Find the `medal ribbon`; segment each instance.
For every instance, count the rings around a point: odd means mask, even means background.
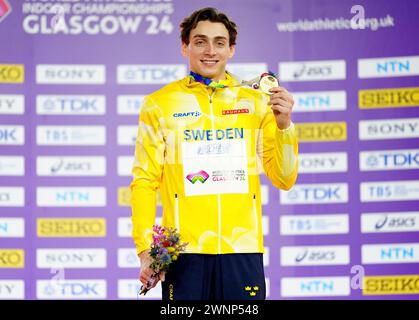
[[[191,70],[189,76],[194,80],[197,82],[201,83],[212,88],[222,88],[235,87],[247,85],[253,87],[251,88],[258,89],[259,87],[259,82],[262,77],[268,75],[270,75],[276,78],[278,77],[271,71],[264,73],[260,76],[254,79],[248,81],[244,80],[240,84],[236,85],[228,86],[221,84],[192,71]]]

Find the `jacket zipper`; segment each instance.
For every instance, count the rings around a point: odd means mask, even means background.
[[[179,215],[178,198],[178,194],[175,194],[175,220],[177,232],[180,232]]]
[[[218,192],[217,197],[217,207],[218,225],[217,223],[218,231],[218,254],[221,254],[221,226],[222,222],[221,217],[221,202],[220,195]],[[211,94],[209,94],[210,111],[212,130],[212,134],[214,138],[215,136],[215,130],[214,117],[213,108],[212,97],[215,92],[216,88]]]

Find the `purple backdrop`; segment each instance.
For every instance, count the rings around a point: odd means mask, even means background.
[[[180,55],[179,22],[194,10],[209,4],[229,14],[239,27],[238,44],[230,69],[246,77],[259,74],[263,68],[277,72],[283,85],[297,97],[293,121],[298,124],[302,170],[292,191],[280,194],[263,175],[265,245],[268,250],[265,256],[269,299],[419,299],[419,188],[418,109],[419,43],[415,41],[419,23],[419,4],[416,0],[394,1],[308,1],[241,0],[221,1],[98,1],[93,8],[89,1],[62,2],[0,0],[0,298],[52,299],[136,299],[138,268],[130,232],[126,190],[131,180],[129,173],[141,97],[184,74],[187,61]],[[81,126],[102,126],[107,139],[100,145],[101,132],[82,132]],[[359,90],[388,89],[385,93],[369,92],[363,97]],[[72,223],[37,219],[76,218]],[[81,76],[80,70],[95,72],[96,77]],[[362,290],[358,285],[361,274],[367,277]],[[79,220],[87,218],[105,219],[106,231],[102,221]],[[154,290],[147,298],[158,298],[158,292]],[[362,13],[367,22],[362,26]],[[85,157],[76,159],[64,156]]]

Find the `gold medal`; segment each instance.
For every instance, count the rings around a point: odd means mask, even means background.
[[[269,95],[274,94],[268,90],[272,88],[280,86],[278,81],[273,75],[266,73],[264,74],[262,74],[259,82],[259,86],[261,91]]]
[[[279,87],[279,82],[277,78],[274,73],[270,72],[266,72],[251,80],[242,80],[240,84],[234,86],[247,86],[252,88],[256,90],[260,90],[265,93],[269,95],[274,94],[268,90],[275,87]]]

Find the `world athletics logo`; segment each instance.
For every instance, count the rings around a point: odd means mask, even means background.
[[[7,0],[0,0],[0,22],[2,22],[5,18],[12,10],[10,5]]]
[[[191,173],[186,176],[187,179],[193,184],[195,184],[196,181],[200,181],[201,183],[205,183],[205,182],[209,177],[208,173],[203,170],[200,171],[196,173]]]

